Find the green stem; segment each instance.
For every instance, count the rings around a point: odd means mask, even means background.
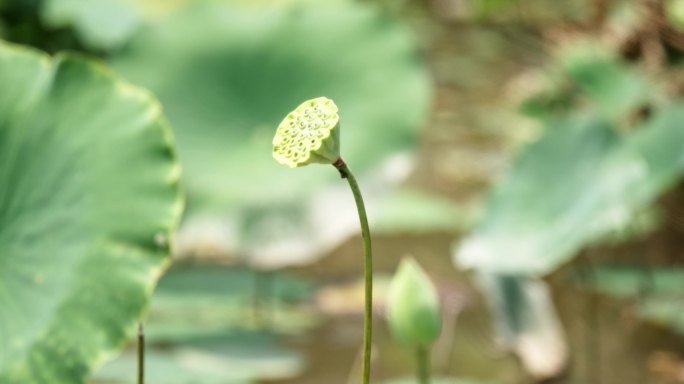
[[[429,366],[430,364],[429,351],[427,347],[418,347],[416,351],[417,370],[418,382],[421,384],[429,384],[430,380]]]
[[[137,384],[144,384],[144,374],[145,352],[144,329],[141,321],[138,326],[137,355],[138,353],[138,371],[137,373],[138,377]]]
[[[363,356],[362,375],[362,384],[370,384],[371,353],[372,339],[372,320],[373,286],[371,237],[365,207],[360,189],[356,180],[351,171],[341,158],[333,164],[338,170],[343,178],[347,179],[355,200],[359,217],[364,247],[364,269],[365,291],[364,320]]]

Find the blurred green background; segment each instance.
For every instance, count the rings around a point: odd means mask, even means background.
[[[355,383],[360,375],[363,304],[361,241],[353,198],[332,167],[314,166],[291,170],[277,164],[270,155],[272,134],[284,115],[305,99],[327,95],[341,108],[341,153],[359,178],[369,212],[374,241],[376,289],[373,383],[412,383],[413,355],[392,342],[384,319],[386,286],[403,255],[411,254],[421,263],[439,290],[444,326],[431,361],[437,384],[538,383],[601,384],[684,383],[684,188],[684,0],[64,0],[0,0],[0,40],[54,54],[68,50],[95,60],[107,75],[92,69],[73,70],[37,110],[21,109],[31,101],[29,63],[42,69],[39,59],[14,59],[14,46],[0,50],[0,342],[0,382],[25,353],[33,368],[43,367],[58,376],[38,382],[134,383],[136,360],[133,326],[138,316],[144,321],[147,341],[147,381],[159,384],[320,384]],[[28,262],[15,251],[30,243],[70,260],[91,223],[84,218],[77,230],[43,236],[101,207],[70,205],[69,192],[102,187],[101,201],[125,201],[123,173],[174,184],[178,163],[153,156],[170,138],[59,135],[65,149],[99,140],[97,163],[120,163],[116,170],[101,164],[83,171],[74,164],[26,166],[29,152],[49,153],[50,143],[23,148],[21,128],[39,126],[35,113],[81,132],[86,120],[129,118],[133,126],[153,114],[155,126],[169,124],[182,174],[179,186],[186,198],[181,219],[178,201],[146,184],[139,189],[150,196],[132,205],[161,218],[137,225],[134,212],[102,230],[129,229],[123,248],[147,255],[144,277],[123,259],[98,264],[98,252],[83,258],[91,264],[49,261],[40,254]],[[96,327],[67,337],[76,345],[80,337],[106,339],[83,357],[52,346],[39,323],[71,322],[65,302],[75,298],[86,315],[102,312],[119,279],[131,283],[116,299],[127,316],[111,321],[107,338]],[[29,176],[55,175],[39,188],[64,192],[61,203],[38,199],[26,210],[53,223],[22,237],[15,234],[13,195],[33,189]],[[111,111],[91,102],[99,93],[71,96],[78,84],[105,76],[111,96]],[[103,289],[88,300],[68,289],[90,287],[114,269]],[[149,95],[132,97],[123,80],[147,89],[159,102],[163,118]],[[61,175],[106,173],[108,182],[87,183]],[[25,336],[51,353],[37,359],[21,340]],[[150,110],[114,108],[138,97]],[[125,156],[137,144],[149,151],[149,159]],[[62,279],[46,287],[42,280],[55,269]],[[125,131],[127,125],[106,121],[103,130]],[[87,283],[75,282],[84,271],[95,276]],[[79,369],[62,369],[72,357]],[[170,246],[173,263],[164,270]],[[18,269],[30,277],[12,279]],[[68,157],[60,148],[53,159]],[[27,309],[14,303],[24,297]],[[100,222],[117,219],[102,214]]]

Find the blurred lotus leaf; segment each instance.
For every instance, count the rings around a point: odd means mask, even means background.
[[[645,320],[674,331],[680,334],[684,334],[684,317],[681,312],[684,307],[684,269],[670,266],[654,267],[646,269],[641,265],[604,265],[594,268],[592,281],[578,281],[578,284],[587,285],[601,293],[632,302],[636,307],[638,315]]]
[[[593,272],[595,279],[592,283],[591,287],[601,293],[620,298],[636,298],[643,294],[674,297],[680,295],[684,290],[684,269],[668,267],[655,267],[647,270],[640,266],[617,265],[613,266],[607,266],[603,265],[595,268]]]
[[[590,106],[604,118],[616,121],[634,114],[641,107],[647,106],[659,96],[659,87],[637,68],[629,65],[608,48],[596,42],[580,40],[570,43],[558,52],[558,58],[545,73],[544,85],[541,90],[523,102],[522,111],[534,118],[546,118],[561,115],[572,110],[581,109]]]
[[[139,25],[141,15],[135,4],[136,0],[46,0],[42,9],[42,17],[49,26],[60,27],[72,26],[86,45],[92,48],[109,49],[121,46],[130,36]]]
[[[49,27],[72,27],[84,45],[92,49],[106,51],[114,50],[122,47],[143,23],[157,14],[171,11],[188,0],[46,0],[41,3],[41,18]]]
[[[171,133],[161,115],[159,106],[149,94],[122,81],[101,66],[76,56],[60,55],[53,60],[33,51],[0,44],[0,89],[12,91],[0,93],[0,193],[0,361],[0,382],[7,384],[48,383],[81,383],[92,368],[118,349],[129,336],[148,301],[152,288],[168,260],[170,235],[180,216],[182,205],[178,186],[179,168],[172,146]]]
[[[684,118],[684,104],[674,104],[654,111],[654,117],[630,134],[621,136],[609,125],[591,117],[573,117],[550,123],[541,139],[525,148],[516,160],[508,174],[498,183],[489,197],[481,223],[462,243],[456,251],[456,261],[466,267],[473,267],[492,272],[535,275],[544,275],[571,259],[581,247],[610,230],[627,226],[634,214],[651,203],[662,193],[680,179],[684,168],[684,132],[680,125]]]
[[[579,41],[566,47],[562,53],[560,59],[563,67],[567,72],[574,83],[604,117],[611,119],[616,119],[622,117],[644,105],[656,94],[656,87],[650,82],[646,76],[617,57],[610,49],[595,42]]]
[[[176,131],[181,159],[184,166],[191,210],[217,209],[230,212],[240,206],[289,198],[301,199],[322,181],[337,179],[336,172],[317,166],[302,172],[292,172],[274,162],[270,155],[273,132],[283,117],[301,101],[325,95],[335,100],[345,127],[341,139],[342,154],[359,173],[394,152],[413,147],[417,131],[427,116],[430,90],[427,71],[419,59],[414,42],[398,23],[385,16],[373,5],[341,0],[326,2],[300,0],[284,2],[197,2],[153,23],[139,33],[128,47],[114,57],[111,63],[124,75],[151,88],[160,98]]]

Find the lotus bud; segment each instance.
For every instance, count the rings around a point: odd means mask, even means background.
[[[291,168],[299,167],[313,163],[333,164],[340,158],[339,121],[338,108],[332,100],[324,97],[318,97],[304,102],[286,116],[277,129],[273,141],[273,156],[278,162]]]
[[[391,332],[396,341],[409,347],[428,347],[438,338],[441,331],[441,317],[438,296],[434,286],[424,271],[412,257],[405,257],[402,261],[390,284],[387,301],[387,316]]]

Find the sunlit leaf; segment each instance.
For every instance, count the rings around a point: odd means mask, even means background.
[[[179,168],[172,149],[170,131],[161,116],[159,106],[149,94],[122,82],[104,68],[85,59],[69,55],[59,56],[53,60],[36,52],[0,44],[0,89],[9,90],[0,94],[0,271],[0,382],[8,384],[52,383],[79,384],[91,368],[117,350],[131,333],[167,260],[171,231],[179,218],[182,206],[178,186]]]

